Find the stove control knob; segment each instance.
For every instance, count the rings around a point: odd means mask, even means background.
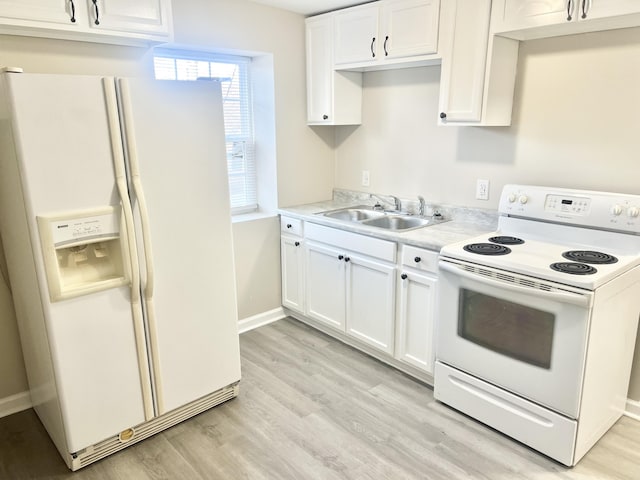
[[[640,213],[640,209],[637,207],[629,207],[627,211],[627,216],[633,218],[638,217],[638,216]]]
[[[515,202],[517,198],[516,194],[513,193],[509,195],[508,198],[509,203],[513,203]]]
[[[519,200],[519,203],[524,205],[525,204],[527,203],[529,199],[528,198],[526,195],[521,195],[518,200]]]
[[[617,205],[613,205],[610,210],[610,213],[615,216],[619,216],[622,212],[622,208],[620,205],[616,204]]]

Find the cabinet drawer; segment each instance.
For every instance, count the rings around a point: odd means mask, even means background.
[[[305,238],[329,244],[338,246],[343,249],[352,251],[391,262],[396,262],[396,246],[395,242],[388,241],[319,225],[312,223],[307,223],[305,227]]]
[[[403,266],[411,267],[423,271],[437,273],[438,269],[438,261],[439,253],[437,252],[407,245],[402,246],[402,257],[401,262]]]
[[[303,224],[302,220],[290,217],[281,216],[281,231],[288,233],[293,235],[302,236],[303,232]]]

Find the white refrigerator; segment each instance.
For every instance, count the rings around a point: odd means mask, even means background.
[[[23,73],[5,68],[0,75],[0,227],[34,409],[69,467],[73,471],[238,395],[240,368],[232,239],[220,84],[212,81],[179,82]]]

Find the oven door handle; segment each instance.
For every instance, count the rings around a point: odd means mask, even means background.
[[[447,262],[441,260],[439,263],[439,269],[446,271],[464,278],[505,290],[537,297],[543,299],[551,300],[574,305],[585,308],[589,308],[591,304],[592,298],[591,294],[585,293],[585,294],[566,292],[548,291],[509,283],[496,280],[480,275],[475,275],[466,271]]]

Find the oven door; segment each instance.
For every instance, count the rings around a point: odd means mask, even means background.
[[[591,292],[485,267],[442,258],[439,264],[441,273],[436,355],[439,361],[457,368],[504,389],[573,418],[578,417],[588,331],[593,296]]]

